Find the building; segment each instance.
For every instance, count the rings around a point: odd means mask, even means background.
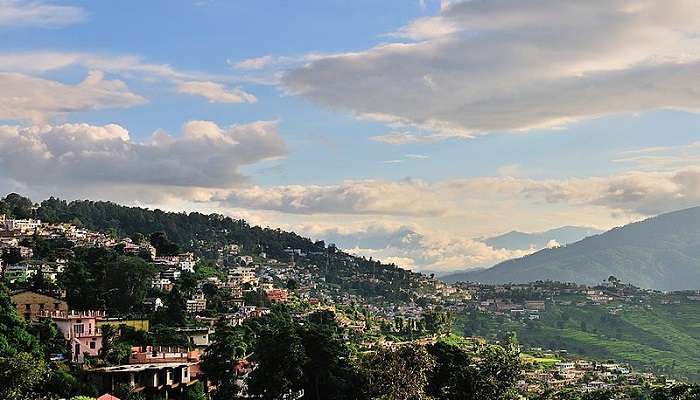
[[[96,320],[96,326],[101,333],[102,326],[109,325],[116,329],[118,329],[122,326],[130,327],[136,330],[141,331],[148,332],[150,327],[149,324],[149,320],[145,319],[137,319],[115,318],[104,318]]]
[[[17,314],[21,316],[26,320],[35,320],[39,318],[42,313],[59,311],[65,314],[68,310],[68,306],[66,302],[56,297],[28,290],[23,290],[13,293],[11,296],[12,303],[16,306]]]
[[[230,270],[228,276],[229,281],[239,286],[248,283],[253,285],[257,284],[258,279],[256,277],[255,268],[249,267],[237,267]]]
[[[89,380],[102,392],[112,392],[119,386],[125,384],[133,387],[133,391],[142,393],[148,398],[181,398],[187,387],[197,382],[202,376],[199,364],[200,353],[196,351],[186,352],[163,352],[158,349],[148,347],[144,349],[136,348],[132,349],[128,364],[110,367],[93,369],[88,371]]]
[[[199,327],[197,328],[176,328],[176,331],[185,335],[188,339],[190,346],[195,347],[204,347],[209,346],[210,342],[210,337],[215,331],[210,327]]]
[[[28,232],[36,230],[42,226],[42,222],[39,220],[28,219],[24,220],[5,219],[5,226],[7,230],[13,231]]]
[[[272,290],[267,290],[264,292],[267,299],[272,302],[286,302],[288,299],[288,294],[286,290],[282,289],[270,289]]]
[[[69,312],[45,312],[41,316],[50,318],[55,322],[59,330],[69,344],[69,349],[71,356],[71,361],[81,363],[84,361],[85,355],[93,356],[97,356],[102,347],[102,336],[97,323],[105,317],[104,312],[94,311],[89,311],[81,312],[71,311]]]
[[[197,313],[206,310],[207,303],[204,294],[200,292],[196,294],[190,299],[186,300],[186,309],[188,313]]]
[[[544,311],[545,309],[545,302],[543,301],[525,301],[525,307],[527,310],[531,310]]]

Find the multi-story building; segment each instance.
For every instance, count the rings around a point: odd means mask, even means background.
[[[196,294],[190,299],[186,300],[186,309],[188,313],[195,313],[200,312],[206,310],[207,303],[204,294],[200,292]]]
[[[69,344],[71,357],[71,361],[75,362],[82,363],[86,354],[92,356],[97,356],[102,346],[102,336],[98,324],[99,321],[105,318],[104,312],[96,311],[89,311],[81,312],[72,311],[68,312],[46,312],[41,315],[50,318],[55,322],[59,330]]]
[[[125,384],[132,387],[134,391],[143,393],[149,398],[182,398],[183,394],[187,387],[197,382],[203,376],[199,366],[200,360],[200,351],[164,352],[151,347],[143,349],[133,348],[127,365],[93,369],[88,371],[89,379],[101,392],[113,392],[118,387]]]
[[[21,316],[26,320],[37,320],[43,313],[50,312],[59,312],[66,313],[68,310],[68,306],[66,302],[56,297],[27,290],[23,290],[13,293],[11,296],[12,303],[16,306],[17,314]]]
[[[4,224],[6,229],[12,231],[28,232],[33,231],[41,227],[43,223],[39,220],[29,219],[6,219]]]

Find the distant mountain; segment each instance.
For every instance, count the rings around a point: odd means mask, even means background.
[[[541,249],[547,247],[548,243],[554,241],[561,245],[573,243],[587,237],[604,232],[594,228],[586,227],[566,226],[542,232],[529,233],[513,231],[497,236],[481,240],[485,243],[492,247],[513,250]]]
[[[700,289],[700,206],[665,214],[609,231],[563,247],[542,250],[525,257],[506,261],[486,270],[457,273],[442,278],[449,282],[465,280],[488,283],[523,282],[539,280],[551,280],[595,284],[613,275],[622,280],[641,287],[667,290]]]

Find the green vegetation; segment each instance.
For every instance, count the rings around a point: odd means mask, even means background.
[[[514,321],[504,316],[492,315],[484,313],[468,313],[457,316],[457,330],[463,334],[478,335],[497,340],[501,331],[514,331],[523,345],[554,350],[563,349],[574,355],[601,360],[612,360],[629,363],[636,368],[685,378],[700,382],[700,366],[697,361],[700,357],[700,303],[662,304],[655,302],[644,305],[621,303],[612,303],[605,306],[594,306],[576,307],[575,302],[570,305],[548,304],[547,312],[542,314],[539,321]],[[611,315],[610,309],[619,309],[616,315]]]

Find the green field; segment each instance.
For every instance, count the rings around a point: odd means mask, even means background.
[[[496,340],[508,331],[516,332],[522,345],[555,350],[567,350],[569,354],[597,360],[613,360],[617,362],[627,362],[640,371],[647,370],[700,382],[700,312],[700,304],[687,303],[670,305],[655,303],[647,305],[634,305],[617,303],[605,306],[589,306],[583,307],[555,305],[548,308],[540,321],[513,321],[506,317],[483,314],[463,314],[457,318],[456,330],[466,335],[477,335]],[[610,308],[621,308],[618,315],[609,314]]]

